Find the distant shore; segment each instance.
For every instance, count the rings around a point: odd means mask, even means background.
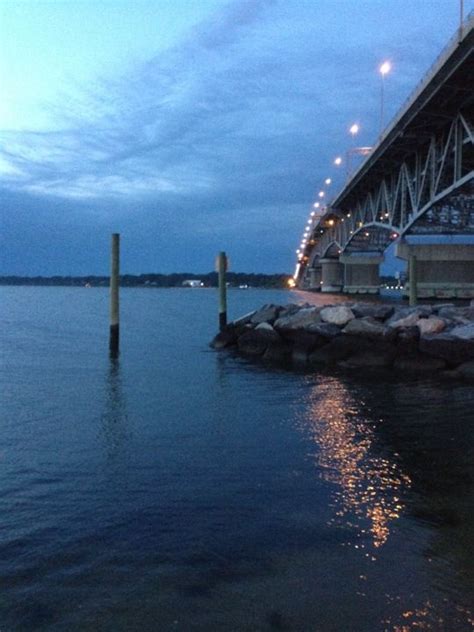
[[[158,274],[152,273],[136,275],[125,274],[120,276],[120,286],[125,287],[170,287],[189,287],[189,282],[200,282],[200,287],[217,287],[218,280],[216,271],[204,274],[184,273]],[[59,286],[82,287],[105,287],[109,285],[109,277],[92,275],[78,276],[19,276],[15,275],[7,276],[0,276],[0,285],[15,286]],[[284,289],[288,288],[289,274],[268,274],[227,272],[228,285],[232,287]]]

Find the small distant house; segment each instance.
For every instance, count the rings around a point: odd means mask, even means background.
[[[194,280],[185,280],[182,282],[182,286],[185,287],[197,288],[204,287],[204,283],[200,280],[196,280],[192,279]]]

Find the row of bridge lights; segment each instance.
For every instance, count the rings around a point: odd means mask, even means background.
[[[320,201],[315,202],[312,207],[313,209],[310,213],[307,224],[304,230],[300,246],[296,251],[297,259],[296,269],[293,278],[297,279],[301,265],[309,259],[304,252],[308,244],[312,244],[310,239],[311,231],[317,218],[314,217],[318,214],[324,214],[327,207],[321,204],[326,195],[326,190],[321,189],[318,194]],[[391,69],[391,65],[389,61],[385,61],[380,65],[379,70],[382,78],[381,91],[380,126],[380,135],[382,134],[384,119],[384,85],[385,75],[389,73]],[[355,123],[349,128],[349,133],[351,134],[353,141],[360,130],[359,124]],[[332,163],[339,168],[343,162],[342,156],[337,156]],[[329,177],[325,179],[324,184],[329,187],[333,180]],[[349,176],[349,152],[347,152],[346,161]],[[331,219],[327,222],[329,227],[334,226],[335,221]],[[393,239],[399,236],[394,232],[390,237]],[[384,217],[388,218],[389,214],[385,212]],[[320,229],[320,233],[324,234],[324,229]],[[359,228],[364,224],[359,221]],[[346,217],[350,218],[351,214],[347,213]],[[365,232],[365,236],[368,237],[369,233]],[[341,218],[341,222],[344,222],[344,218]],[[354,234],[351,229],[350,234]],[[362,148],[366,150],[371,148]]]

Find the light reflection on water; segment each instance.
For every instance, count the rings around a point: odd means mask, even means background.
[[[338,377],[329,377],[314,387],[309,396],[309,408],[307,418],[308,430],[318,448],[314,457],[320,477],[336,486],[333,494],[335,514],[330,523],[336,525],[342,523],[356,531],[358,541],[353,543],[355,547],[363,549],[368,535],[375,549],[381,547],[389,537],[393,522],[399,518],[403,510],[402,494],[410,487],[411,481],[409,475],[403,472],[397,462],[371,452],[374,432],[374,423],[364,415],[363,402],[357,402]]]

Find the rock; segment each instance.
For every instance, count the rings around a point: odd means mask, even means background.
[[[291,359],[294,366],[298,368],[304,368],[308,362],[309,354],[307,349],[303,347],[294,347],[292,350]]]
[[[330,339],[342,333],[341,327],[336,325],[328,323],[315,323],[305,327],[306,331],[317,334],[327,339]]]
[[[474,320],[474,310],[469,307],[460,308],[462,307],[447,306],[438,309],[438,316],[442,318],[451,320],[455,323],[460,324],[467,324]]]
[[[338,306],[326,307],[321,310],[320,315],[322,321],[324,322],[341,326],[345,325],[351,320],[355,318],[354,314],[351,309],[343,305]]]
[[[403,328],[395,330],[397,335],[396,341],[397,353],[400,354],[407,354],[416,352],[418,349],[420,335],[420,331],[418,327],[414,325],[414,327]]]
[[[280,334],[285,340],[290,341],[294,345],[311,351],[322,346],[327,343],[327,338],[317,333],[310,332],[305,329],[293,329],[289,330],[286,329],[280,330]]]
[[[246,326],[240,325],[230,324],[222,331],[218,333],[210,344],[211,347],[218,350],[230,347],[236,345],[238,337],[248,330]]]
[[[456,327],[450,331],[450,335],[456,338],[459,338],[465,340],[474,340],[474,322],[469,324],[462,325]]]
[[[393,330],[382,324],[374,318],[368,315],[367,317],[359,318],[349,321],[342,331],[345,334],[360,335],[369,338],[381,338],[392,334]]]
[[[302,307],[296,304],[289,304],[282,307],[280,312],[279,317],[285,317],[290,316],[298,312],[301,308]]]
[[[421,335],[439,333],[446,328],[446,321],[442,319],[435,316],[431,316],[427,318],[422,318],[418,320],[417,325]]]
[[[255,330],[262,331],[275,332],[275,331],[271,324],[270,324],[266,322],[260,322],[255,328]]]
[[[397,357],[394,361],[393,368],[399,371],[413,373],[422,373],[439,371],[443,370],[446,366],[445,360],[420,354],[412,354],[414,355],[402,356]]]
[[[330,364],[329,365],[335,364],[357,353],[371,350],[374,344],[364,338],[347,335],[342,336],[338,336],[329,341],[326,345],[321,348],[316,350],[309,354],[308,361],[309,365],[313,366]]]
[[[251,324],[259,324],[265,322],[272,324],[277,318],[282,308],[280,306],[269,304],[264,306],[259,310],[253,314],[250,320]]]
[[[393,354],[374,349],[366,352],[360,352],[339,363],[339,365],[345,368],[374,367],[390,367],[393,361]]]
[[[419,343],[419,350],[423,353],[446,360],[449,364],[455,366],[474,359],[474,340],[468,340],[454,337],[450,334],[446,333],[430,335],[421,337]]]
[[[470,381],[474,381],[474,361],[469,361],[458,366],[457,368],[457,372],[464,378]]]
[[[385,320],[389,318],[393,315],[394,311],[394,307],[389,305],[384,305],[368,303],[356,303],[351,306],[351,310],[352,310],[356,318],[370,317],[379,320]]]
[[[438,304],[434,306],[434,313],[439,314],[440,312],[440,310],[445,310],[449,309],[450,310],[455,309],[455,307],[454,303],[444,303],[442,304]]]
[[[274,323],[275,328],[284,329],[288,329],[301,328],[315,322],[319,319],[319,309],[315,307],[311,307],[307,308],[301,308],[296,312],[287,316],[280,316]]]
[[[433,308],[429,305],[423,305],[421,306],[396,308],[392,316],[387,321],[385,324],[397,328],[407,326],[415,326],[419,318],[428,317],[433,313]],[[408,324],[403,324],[405,318]],[[402,320],[401,324],[395,325],[395,323],[400,323]]]
[[[244,325],[250,323],[251,319],[251,317],[255,314],[255,310],[242,316],[231,323],[229,324],[233,326],[242,325]]]
[[[265,328],[260,329],[253,329],[248,331],[240,336],[237,341],[238,348],[241,353],[251,356],[260,356],[264,354],[271,342],[275,342],[280,340],[280,337],[275,330],[270,331]]]
[[[283,340],[270,341],[270,342],[263,355],[263,360],[269,364],[283,366],[287,366],[291,364],[292,346],[291,344]]]
[[[388,326],[396,329],[410,327],[417,325],[421,315],[417,312],[413,312],[407,315],[397,318],[398,314],[396,313],[387,323]]]

